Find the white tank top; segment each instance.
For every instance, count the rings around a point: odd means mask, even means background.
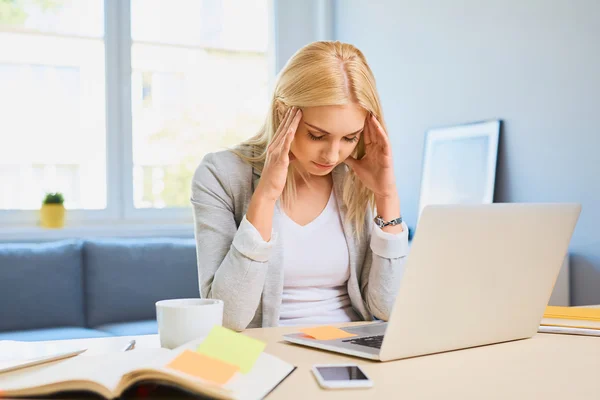
[[[347,285],[350,273],[348,248],[343,231],[340,215],[333,191],[326,206],[318,217],[303,227],[290,219],[283,211],[278,202],[276,209],[280,219],[278,236],[282,242],[283,254],[284,284],[279,322],[279,326],[298,325],[317,325],[353,321],[361,319],[353,310],[348,296]]]

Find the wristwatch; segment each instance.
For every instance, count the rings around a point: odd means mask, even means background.
[[[377,215],[374,219],[374,221],[378,227],[382,228],[388,226],[393,226],[401,224],[403,221],[402,217],[397,218],[390,221],[386,221],[379,215]]]

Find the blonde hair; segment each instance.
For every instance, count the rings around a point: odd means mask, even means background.
[[[267,148],[278,128],[288,108],[295,106],[300,108],[333,105],[344,105],[356,103],[375,116],[385,128],[380,103],[373,74],[362,52],[353,45],[336,41],[318,41],[307,45],[300,49],[291,57],[278,75],[269,112],[263,125],[257,134],[231,150],[256,169],[261,172],[265,162]],[[343,202],[347,208],[346,218],[351,222],[356,232],[361,233],[365,224],[365,218],[368,208],[374,209],[374,196],[372,191],[366,188],[350,168],[343,185]],[[295,167],[290,163],[286,185],[282,194],[282,200],[287,204],[295,199],[296,193],[294,177]],[[359,160],[366,154],[362,135],[352,155]]]

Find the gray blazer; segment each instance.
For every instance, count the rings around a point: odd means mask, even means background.
[[[193,176],[191,200],[194,214],[200,294],[201,298],[213,298],[224,300],[223,326],[239,331],[249,328],[278,326],[285,270],[282,265],[281,242],[277,239],[278,221],[275,214],[273,222],[273,234],[270,242],[265,242],[255,228],[246,220],[245,215],[254,190],[261,174],[230,151],[226,150],[206,155]],[[343,221],[343,230],[348,245],[350,264],[350,277],[348,281],[348,294],[353,308],[363,320],[388,319],[399,286],[408,249],[408,230],[406,226],[401,234],[395,235],[384,232],[374,225],[372,212],[367,213],[362,235],[356,236],[350,223],[345,220],[346,208],[342,202],[343,179],[348,168],[343,163],[333,170],[333,189]]]

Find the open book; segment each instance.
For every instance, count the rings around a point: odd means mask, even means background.
[[[272,355],[262,352],[249,372],[245,373],[237,371],[227,383],[221,385],[190,375],[168,366],[183,353],[195,350],[203,339],[198,339],[173,350],[163,349],[136,349],[131,351],[85,356],[84,354],[67,359],[0,374],[0,397],[44,396],[60,392],[77,391],[89,391],[109,399],[117,398],[129,388],[138,383],[151,383],[174,387],[196,394],[222,399],[262,399],[293,371],[295,367]]]

